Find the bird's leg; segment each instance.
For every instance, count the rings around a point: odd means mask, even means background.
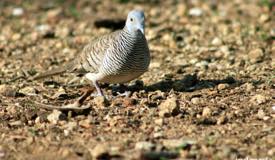
[[[102,75],[98,74],[92,73],[88,73],[84,75],[86,76],[85,77],[89,80],[92,81],[93,84],[96,89],[99,96],[103,96],[104,98],[104,95],[98,83],[98,78]]]
[[[95,87],[99,96],[103,96],[104,98],[104,95],[97,81],[95,81],[97,80],[93,81],[93,84]]]

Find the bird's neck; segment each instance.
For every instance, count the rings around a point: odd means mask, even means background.
[[[132,36],[136,36],[143,35],[139,30],[135,31],[131,30],[130,31],[126,25],[123,29],[123,31]]]

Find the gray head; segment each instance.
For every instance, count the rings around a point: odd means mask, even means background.
[[[144,12],[142,11],[137,10],[133,10],[129,12],[127,17],[126,24],[125,26],[128,31],[133,33],[139,30],[144,34],[145,26],[145,19]]]

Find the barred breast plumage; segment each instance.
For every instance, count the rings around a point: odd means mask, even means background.
[[[132,10],[128,15],[125,26],[123,29],[104,36],[100,37],[86,45],[79,57],[75,58],[72,63],[68,64],[66,67],[59,69],[43,74],[39,75],[33,78],[36,79],[43,78],[49,76],[66,72],[70,72],[79,73],[85,74],[85,77],[92,81],[100,95],[103,95],[99,87],[98,82],[119,83],[127,82],[132,80],[138,77],[147,71],[150,61],[150,54],[148,46],[146,39],[144,35],[144,23],[145,19],[143,11]]]

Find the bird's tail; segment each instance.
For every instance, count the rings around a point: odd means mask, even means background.
[[[60,67],[62,68],[59,68],[49,71],[39,74],[31,78],[32,80],[36,80],[41,79],[52,76],[61,74],[67,71],[65,70],[67,69]]]
[[[31,80],[36,80],[41,79],[52,76],[62,74],[66,72],[72,72],[73,68],[74,70],[75,63],[73,60],[72,62],[68,64],[65,66],[58,68],[54,69],[50,71],[45,72],[37,75],[31,78]]]

